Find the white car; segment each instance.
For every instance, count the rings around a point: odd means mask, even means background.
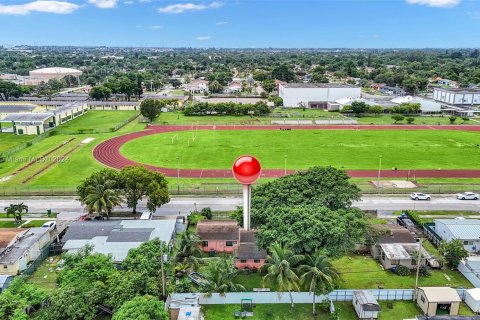
[[[460,193],[456,195],[456,198],[460,200],[478,200],[480,195],[472,192],[463,192],[465,193]]]
[[[55,221],[49,221],[45,223],[42,226],[42,228],[48,228],[49,231],[53,231],[56,228],[57,224]]]
[[[431,196],[429,194],[419,193],[415,192],[410,195],[410,198],[413,200],[427,200],[427,201],[431,200]]]

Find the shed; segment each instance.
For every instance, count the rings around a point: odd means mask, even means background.
[[[359,290],[353,292],[353,298],[352,302],[355,310],[359,319],[378,319],[378,314],[381,310],[380,306],[375,298],[371,292],[367,290]]]
[[[465,301],[465,302],[470,308],[473,312],[478,313],[480,310],[480,288],[472,288],[474,289],[470,289],[466,290]]]
[[[424,313],[424,314],[428,316],[443,315],[458,315],[460,304],[462,300],[455,289],[448,287],[419,287],[418,289],[416,301]]]
[[[12,275],[0,275],[0,293],[6,289],[8,287],[10,283],[14,278]]]

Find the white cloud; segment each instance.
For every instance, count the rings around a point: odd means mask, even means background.
[[[152,1],[150,0],[139,0],[140,3],[149,3]]]
[[[461,0],[406,0],[407,3],[411,4],[415,4],[424,5],[432,7],[440,7],[447,8],[456,6],[460,4]]]
[[[212,39],[211,38],[211,36],[199,36],[195,38],[197,39],[195,40],[203,41]]]
[[[159,29],[163,29],[164,27],[160,25],[152,25],[147,28],[158,30]]]
[[[175,4],[169,5],[165,7],[160,8],[157,10],[161,13],[165,13],[176,14],[187,12],[192,12],[205,10],[210,9],[215,9],[221,7],[223,4],[219,2],[213,2],[209,4],[197,4],[191,3],[179,4]]]
[[[33,12],[38,12],[58,14],[69,14],[80,8],[80,6],[72,3],[60,1],[34,1],[28,3],[17,5],[0,5],[0,14],[19,15],[25,15],[29,14]]]
[[[124,1],[124,4],[127,5],[132,5],[134,2],[130,0],[128,1]]]
[[[229,23],[226,21],[219,21],[221,22],[217,22],[216,25],[226,25]]]
[[[116,7],[118,0],[88,0],[88,3],[92,4],[98,7],[103,9],[112,8]]]

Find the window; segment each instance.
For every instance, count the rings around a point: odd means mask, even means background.
[[[421,296],[421,299],[422,303],[425,303],[425,299],[424,296]]]
[[[463,244],[466,245],[473,245],[473,241],[463,241]]]
[[[248,261],[244,259],[241,259],[240,261],[241,263],[245,263]]]
[[[394,265],[398,265],[399,264],[399,260],[391,260],[391,264]]]
[[[226,246],[229,247],[230,247],[237,243],[236,241],[226,241]]]
[[[3,265],[3,268],[6,269],[9,267],[7,265]]]
[[[207,247],[208,245],[208,241],[202,241],[202,245],[203,247]]]
[[[254,259],[254,263],[260,263],[260,259]]]

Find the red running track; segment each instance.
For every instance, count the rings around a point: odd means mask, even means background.
[[[122,145],[132,140],[142,137],[155,134],[169,132],[191,130],[197,128],[193,126],[177,126],[173,125],[161,126],[147,125],[146,129],[142,131],[127,134],[109,139],[101,143],[94,148],[93,153],[94,158],[101,163],[109,167],[116,169],[121,169],[127,166],[138,165],[142,165],[150,170],[164,173],[168,177],[176,177],[178,173],[176,168],[166,168],[139,163],[126,158],[119,152]],[[447,130],[480,131],[480,125],[436,125],[432,126],[426,125],[339,125],[297,126],[293,125],[285,126],[272,125],[260,126],[249,126],[241,125],[237,126],[217,125],[197,126],[201,130],[279,130],[285,128],[299,130],[310,130],[314,129],[321,130]],[[469,170],[454,169],[450,170],[381,170],[381,177],[386,178],[404,178],[408,176],[420,178],[480,178],[480,170],[473,169]],[[232,173],[230,169],[179,169],[180,176],[184,178],[228,178],[233,177]],[[349,177],[362,178],[375,178],[378,174],[378,170],[348,170]],[[284,175],[284,170],[280,169],[266,169],[262,171],[262,177],[271,178],[279,177]],[[290,174],[295,171],[290,170],[286,173]]]

